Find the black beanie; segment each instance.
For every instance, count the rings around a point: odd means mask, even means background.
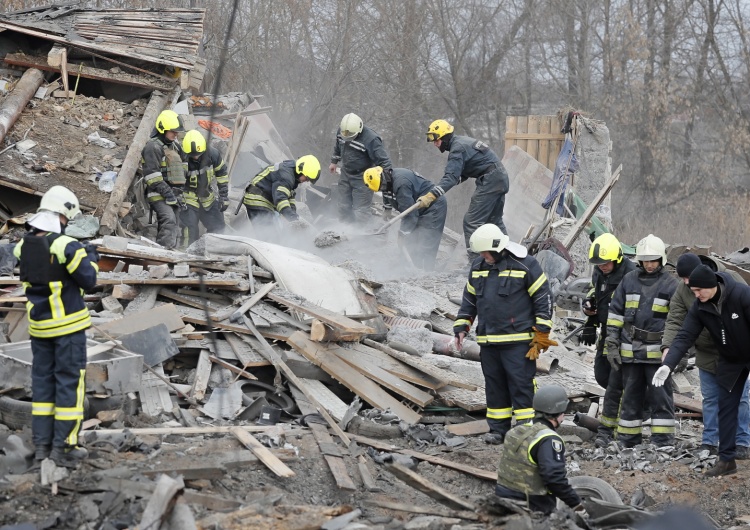
[[[679,257],[676,266],[677,275],[682,278],[689,278],[691,274],[701,263],[700,257],[692,253],[685,253]]]
[[[717,287],[718,283],[716,275],[707,265],[700,265],[695,268],[689,277],[689,287],[694,288],[710,288]]]

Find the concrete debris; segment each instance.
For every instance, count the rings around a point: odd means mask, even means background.
[[[427,319],[435,308],[435,302],[432,294],[418,287],[402,282],[388,282],[376,291],[379,302],[397,311],[402,315],[412,318],[421,319]]]

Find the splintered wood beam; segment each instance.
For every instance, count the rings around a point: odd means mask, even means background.
[[[477,508],[474,504],[454,495],[443,488],[431,482],[424,477],[400,464],[395,463],[386,465],[386,469],[396,477],[408,485],[427,495],[438,502],[454,509],[474,512]]]
[[[622,169],[622,164],[620,164],[613,174],[588,207],[582,216],[571,229],[563,242],[566,249],[570,249],[578,236],[588,223],[591,218],[612,189],[618,180]]]
[[[284,296],[277,292],[269,292],[267,297],[276,302],[290,308],[309,315],[332,327],[340,332],[359,337],[358,339],[367,335],[375,333],[376,330],[357,321],[314,304],[300,297],[290,298]]]
[[[295,476],[295,473],[289,468],[275,455],[267,448],[264,446],[248,432],[238,427],[234,427],[229,430],[243,445],[253,452],[258,459],[262,462],[276,475],[283,478]]]
[[[13,126],[24,109],[44,80],[43,72],[36,68],[28,68],[16,85],[12,92],[7,96],[0,107],[0,144],[2,143],[8,132]]]

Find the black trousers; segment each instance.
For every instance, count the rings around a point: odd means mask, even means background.
[[[651,443],[658,446],[672,445],[674,441],[675,426],[674,406],[672,390],[672,381],[670,376],[662,387],[653,387],[652,382],[653,376],[661,365],[654,363],[638,363],[632,362],[622,364],[623,382],[624,387],[617,432],[619,441],[628,448],[642,443],[642,427],[644,406],[648,407],[651,412]],[[736,425],[737,408],[734,412]]]
[[[281,237],[281,233],[277,221],[275,211],[268,208],[245,206],[248,217],[251,221],[254,233],[254,237],[264,241],[278,243]]]
[[[349,174],[342,169],[337,188],[338,212],[339,219],[344,222],[355,223],[366,226],[368,222],[372,220],[372,216],[370,209],[373,199],[374,193],[368,188],[363,179],[363,173]]]
[[[157,218],[157,233],[156,242],[168,249],[172,249],[177,246],[179,231],[176,212],[178,208],[175,206],[169,206],[165,201],[161,200],[149,203]]]
[[[530,345],[525,343],[491,344],[482,344],[480,351],[481,366],[484,376],[487,407],[486,416],[490,431],[504,435],[510,430],[512,418],[518,423],[525,423],[531,421],[534,415],[532,404],[535,388],[536,362],[525,357]]]
[[[503,221],[505,197],[509,189],[509,179],[505,169],[501,164],[495,170],[476,179],[476,189],[471,199],[469,207],[463,218],[463,228],[466,248],[470,259],[477,256],[469,250],[469,241],[472,234],[483,224],[490,223],[497,225],[504,233],[508,233]]]
[[[419,218],[415,229],[407,238],[407,250],[415,266],[424,270],[433,270],[438,252],[447,214],[447,201],[444,196],[438,199],[427,209],[419,210]]]
[[[610,370],[607,379],[607,384],[603,401],[602,411],[600,417],[600,426],[598,427],[597,436],[607,439],[612,439],[619,420],[621,401],[623,393],[623,382],[622,369],[612,371],[606,356],[601,356],[604,362]],[[596,369],[596,359],[595,361],[595,371]]]
[[[183,226],[187,228],[188,232],[188,244],[191,244],[199,238],[199,223],[202,223],[208,233],[222,233],[225,227],[224,213],[220,211],[220,200],[215,200],[208,209],[200,207],[187,206],[187,209],[180,211],[180,220]]]
[[[44,339],[31,337],[32,355],[32,439],[35,446],[52,446],[61,448],[78,445],[78,435],[84,414],[86,354],[86,341],[85,330],[67,335]]]
[[[720,385],[719,388],[719,412],[718,416],[719,424],[719,459],[722,461],[729,461],[734,460],[736,449],[736,435],[738,424],[738,415],[739,405],[743,395],[743,389],[749,373],[748,369],[744,368],[738,375],[736,380],[732,388],[728,390]]]

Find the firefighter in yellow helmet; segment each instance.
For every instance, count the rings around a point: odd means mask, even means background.
[[[415,266],[424,270],[433,270],[441,239],[447,214],[447,201],[442,196],[428,208],[414,211],[401,220],[398,236],[398,241],[406,250]],[[372,192],[382,191],[385,207],[402,212],[415,204],[416,199],[432,187],[432,183],[414,171],[404,168],[384,169],[378,165],[366,170],[363,175],[364,182]]]
[[[317,158],[313,155],[305,155],[295,160],[286,160],[280,163],[267,167],[252,179],[246,188],[243,200],[249,218],[256,227],[263,229],[271,229],[273,237],[276,216],[279,215],[291,223],[299,221],[295,199],[297,186],[302,183],[309,182],[313,185],[317,182],[320,176],[321,167]]]
[[[146,194],[150,209],[157,215],[157,243],[169,249],[176,247],[179,234],[177,210],[185,207],[182,193],[185,180],[186,169],[180,144],[177,140],[178,133],[184,131],[182,120],[177,113],[171,110],[164,110],[158,116],[150,139],[146,144],[142,152],[141,169],[146,187]]]
[[[345,222],[356,223],[364,225],[371,221],[370,208],[374,193],[363,183],[363,173],[367,169],[376,165],[386,170],[392,167],[391,161],[379,135],[368,127],[364,126],[362,119],[354,113],[348,113],[342,119],[337,134],[329,169],[331,173],[335,173],[340,163],[341,173],[337,186],[338,215],[339,219]]]
[[[614,431],[617,425],[623,388],[622,373],[612,369],[607,359],[607,351],[605,344],[607,333],[607,319],[610,303],[617,287],[625,276],[636,268],[635,264],[623,255],[621,244],[613,234],[605,233],[596,238],[591,244],[589,252],[589,262],[594,265],[590,292],[583,304],[583,311],[588,317],[579,337],[582,344],[590,345],[596,344],[596,354],[594,362],[594,371],[597,384],[606,389],[595,446],[602,447],[608,445],[614,438]],[[597,341],[597,327],[600,331]]]
[[[218,149],[212,146],[207,146],[206,140],[200,131],[195,129],[187,132],[182,142],[182,149],[187,161],[187,173],[183,196],[186,208],[180,211],[180,220],[188,232],[188,244],[191,244],[199,238],[199,222],[203,224],[208,233],[222,233],[225,227],[225,222],[223,212],[229,207],[228,188],[228,178],[227,167]],[[218,192],[218,201],[214,189],[215,181]]]
[[[30,230],[16,246],[13,253],[20,261],[20,275],[28,301],[27,306],[32,353],[32,435],[37,463],[49,457],[58,465],[75,468],[88,454],[79,444],[78,436],[84,413],[86,354],[86,340],[85,331],[91,324],[91,319],[83,298],[83,292],[96,286],[98,254],[93,246],[86,246],[64,234],[65,226],[80,213],[79,202],[73,192],[62,186],[53,186],[43,195],[38,212],[27,221]]]
[[[454,127],[444,119],[437,119],[430,124],[427,131],[427,141],[432,143],[442,152],[449,152],[443,178],[430,191],[419,197],[420,207],[425,208],[452,188],[470,178],[475,179],[476,187],[468,209],[463,218],[463,229],[466,246],[470,262],[476,258],[476,254],[470,249],[470,237],[479,226],[489,223],[498,226],[507,235],[507,230],[503,222],[503,214],[506,195],[509,189],[509,179],[506,171],[498,156],[482,141],[466,136],[454,135]]]

